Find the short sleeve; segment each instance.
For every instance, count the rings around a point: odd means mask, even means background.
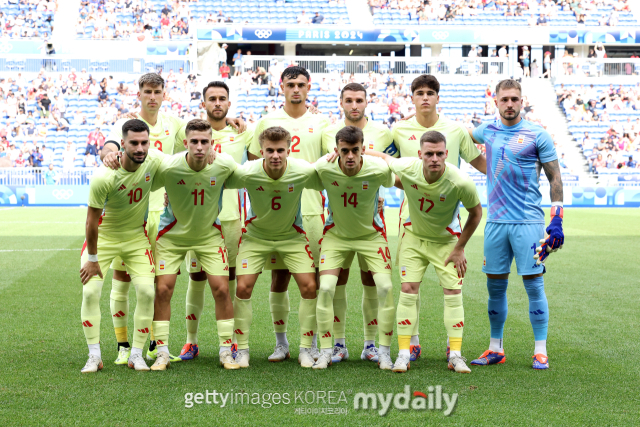
[[[545,131],[537,133],[536,144],[538,151],[538,156],[541,163],[547,163],[558,159],[556,151],[554,146],[553,141],[549,133]]]
[[[88,206],[98,209],[104,208],[111,186],[111,175],[104,169],[102,173],[96,174],[93,177],[90,184]]]
[[[233,173],[229,176],[225,182],[225,187],[229,189],[240,189],[245,188],[246,184],[246,178],[248,175],[248,166],[252,163],[244,163],[246,164],[236,168]]]
[[[490,123],[484,123],[479,126],[473,130],[473,137],[479,144],[483,144],[485,143],[484,138],[484,130],[488,125]]]
[[[458,188],[458,199],[461,201],[465,208],[470,209],[476,206],[481,202],[478,195],[476,186],[470,178],[465,176],[461,181],[460,185]]]
[[[248,152],[254,155],[259,158],[262,157],[260,144],[259,141],[259,137],[262,132],[263,124],[264,120],[260,120],[257,124],[255,128],[252,140],[248,148]]]
[[[244,133],[240,134],[245,138],[245,147],[248,151],[249,150],[252,144],[257,126],[248,126]]]
[[[330,133],[328,132],[326,127],[323,131],[322,135],[321,144],[321,156],[323,156],[329,153],[335,145],[336,144],[332,144],[331,137]]]
[[[174,142],[173,153],[175,154],[186,150],[185,146],[184,145],[184,141],[186,138],[186,123],[180,127],[180,128],[176,134]]]
[[[394,159],[389,165],[390,171],[397,175],[401,179],[404,177],[405,173],[409,167],[412,162],[416,159],[412,158],[406,157],[408,158],[404,158]]]
[[[162,159],[153,179],[152,188],[151,186],[151,191],[154,191],[165,186],[165,181],[166,175],[172,156],[164,156]]]
[[[466,128],[460,126],[459,131],[461,135],[460,148],[460,157],[469,163],[475,159],[480,155],[480,152],[474,143]]]
[[[228,169],[230,174],[231,174],[238,168],[238,164],[235,161],[232,156],[225,153],[220,153],[218,156],[221,161],[222,159],[222,165]]]
[[[319,191],[323,191],[324,187],[317,168],[320,165],[309,165],[309,168],[307,170],[308,179],[305,184],[304,188]]]

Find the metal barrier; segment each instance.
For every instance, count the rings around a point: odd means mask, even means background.
[[[252,55],[253,69],[261,67],[268,71],[276,60],[287,65],[292,64],[301,66],[313,73],[326,73],[343,71],[347,74],[365,74],[371,72],[386,72],[391,71],[397,74],[448,74],[476,76],[481,75],[489,75],[506,76],[508,69],[507,58],[476,58],[404,57],[329,57],[315,56],[311,57],[303,56],[266,56]]]
[[[0,168],[0,185],[9,186],[23,186],[46,185],[45,173],[49,168],[30,168]],[[75,168],[66,170],[55,169],[57,176],[55,180],[56,185],[87,185],[96,169],[94,168]]]
[[[190,63],[186,57],[171,58],[151,55],[138,58],[108,59],[95,59],[79,58],[69,55],[22,55],[20,59],[0,58],[0,72],[38,72],[42,69],[49,72],[68,72],[72,69],[79,71],[84,69],[91,73],[101,72],[106,73],[143,73],[153,71],[166,71],[173,69],[176,73],[181,67],[188,73],[190,69]]]
[[[564,57],[559,59],[558,75],[563,76],[582,76],[591,77],[614,76],[627,76],[640,75],[640,59],[623,58],[617,59],[576,58],[570,57]]]

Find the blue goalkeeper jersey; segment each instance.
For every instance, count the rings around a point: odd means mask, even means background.
[[[541,194],[539,188],[539,178],[542,164],[558,159],[551,136],[539,125],[523,120],[511,127],[506,126],[499,120],[483,123],[473,131],[474,138],[480,143],[484,143],[486,147],[487,168],[488,222],[505,223],[544,223],[544,214],[541,208]]]

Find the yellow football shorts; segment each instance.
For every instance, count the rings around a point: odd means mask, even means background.
[[[242,225],[240,219],[229,221],[221,221],[221,225],[222,233],[227,251],[229,268],[233,268],[236,267],[236,260],[238,252],[239,243],[242,233]],[[188,273],[195,273],[203,271],[202,266],[198,261],[198,259],[193,251],[189,251],[186,256],[185,262],[186,262]]]
[[[122,260],[126,263],[129,274],[133,277],[143,276],[150,277],[155,277],[155,269],[153,252],[146,236],[140,232],[136,237],[126,241],[112,241],[105,238],[99,234],[97,245],[98,253],[98,261],[104,278],[113,260],[117,258]],[[81,252],[81,268],[88,260],[88,251],[85,243]],[[89,280],[103,280],[99,276],[95,276]]]
[[[324,224],[323,215],[303,215],[303,226],[314,261],[318,259],[320,251],[320,241],[323,237]],[[275,252],[273,256],[268,259],[265,265],[265,270],[286,269],[281,257]]]
[[[292,239],[280,241],[270,241],[259,239],[243,234],[237,257],[236,275],[256,274],[261,272],[265,266],[265,263],[276,265],[276,256],[281,260],[283,269],[287,269],[292,273],[314,273],[316,267],[309,242],[306,237],[302,234]]]
[[[457,270],[451,262],[445,267],[444,263],[455,247],[456,241],[445,243],[438,243],[425,240],[419,238],[407,230],[401,240],[401,244],[402,248],[399,255],[399,267],[402,283],[407,282],[421,282],[428,266],[433,264],[441,286],[446,289],[461,289],[464,281],[458,277]]]
[[[193,251],[194,257],[188,260],[188,264],[189,268],[196,268],[199,263],[201,269],[210,275],[221,276],[228,276],[229,268],[227,251],[221,239],[216,238],[199,244],[177,245],[165,236],[157,241],[156,248],[156,275],[177,274],[180,266],[185,257],[188,252]]]
[[[157,237],[160,218],[162,211],[153,211],[148,213],[147,221],[145,230],[147,234],[149,242],[155,254],[156,237]],[[121,258],[122,257],[116,257],[111,264],[112,270],[127,271],[125,264]]]
[[[365,261],[366,268],[373,273],[378,273],[391,274],[391,254],[387,242],[382,235],[377,235],[373,240],[348,240],[339,238],[328,232],[323,238],[319,264],[320,271],[339,268],[343,268],[347,260],[352,260],[355,253]]]

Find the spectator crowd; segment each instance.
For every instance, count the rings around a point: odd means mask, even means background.
[[[57,0],[0,0],[0,38],[40,38],[49,37],[53,30],[53,26],[54,14],[58,7]]]

